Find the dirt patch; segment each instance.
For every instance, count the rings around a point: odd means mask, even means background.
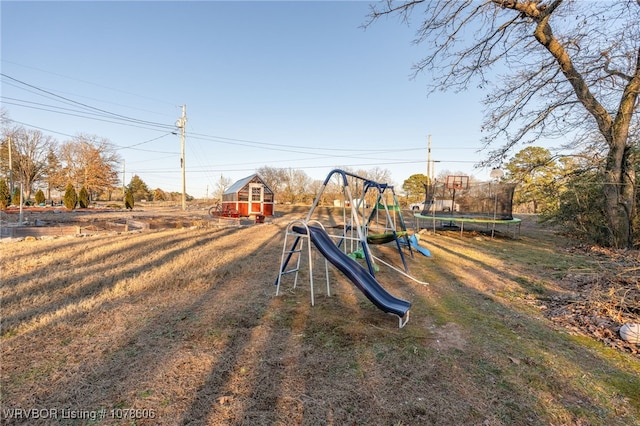
[[[465,350],[467,340],[464,336],[464,329],[455,323],[448,323],[440,327],[435,328],[434,332],[436,337],[433,343],[438,349],[445,350],[452,349]]]

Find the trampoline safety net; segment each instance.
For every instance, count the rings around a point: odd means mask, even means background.
[[[424,208],[420,214],[441,216],[445,213],[455,217],[468,217],[507,220],[513,219],[512,212],[514,191],[517,184],[509,183],[483,182],[469,182],[468,186],[461,188],[448,188],[445,182],[436,182],[432,185],[425,185],[425,197]]]

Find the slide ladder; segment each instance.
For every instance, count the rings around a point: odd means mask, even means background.
[[[276,281],[276,296],[280,295],[280,287],[283,275],[294,274],[294,283],[293,288],[295,289],[297,285],[301,261],[306,243],[307,248],[309,273],[311,305],[315,304],[314,297],[313,266],[311,246],[309,240],[309,232],[302,233],[296,232],[292,229],[295,226],[301,226],[305,227],[308,225],[303,221],[299,220],[290,223],[287,227],[285,236],[281,261],[281,265],[278,277]],[[330,296],[330,285],[328,267],[327,261],[325,259],[325,272],[327,284],[327,296]],[[288,249],[288,238],[295,237],[292,245]],[[292,260],[296,264],[290,269],[286,268]]]

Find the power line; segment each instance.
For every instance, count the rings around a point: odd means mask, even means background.
[[[128,149],[147,152],[167,154],[178,154],[178,152],[167,151],[149,150],[134,148],[134,147],[154,141],[165,137],[169,135],[173,134],[173,132],[169,132],[158,137],[131,145],[122,147],[118,145],[114,144],[115,150]],[[73,138],[78,135],[72,135],[45,128],[31,124],[19,121],[13,119],[7,118],[7,120],[17,124],[40,130]]]
[[[81,114],[88,114],[87,112],[83,112],[80,114],[81,111],[77,114],[67,112],[57,111],[53,109],[44,108],[38,107],[19,104],[12,102],[6,102],[5,100],[4,104],[20,106],[32,109],[50,112],[58,114],[81,118],[89,119],[102,122],[114,124],[122,125],[130,127],[156,131],[165,131],[171,126],[167,126],[167,128],[161,129],[146,126],[120,122],[106,119],[93,117]],[[55,106],[54,106],[54,108],[60,108]]]
[[[55,93],[36,86],[2,73],[0,73],[0,76],[35,90],[65,101],[69,103],[83,107],[91,111],[97,111],[102,113],[109,117],[139,124],[164,128],[174,128],[174,126],[161,123],[138,119],[109,111],[99,108],[59,95]]]
[[[48,74],[79,82],[90,85],[114,91],[133,96],[144,99],[167,104],[174,105],[174,103],[163,100],[150,97],[126,91],[121,89],[115,88],[81,79],[64,75],[46,70],[40,68],[22,64],[4,59],[0,61],[8,64],[17,65],[21,67],[34,70]]]
[[[389,149],[349,148],[340,147],[338,156],[335,148],[320,146],[309,147],[290,144],[275,143],[203,134],[203,133],[190,133],[190,139],[201,140],[230,145],[236,147],[241,146],[271,151],[288,152],[307,155],[313,153],[317,157],[311,158],[288,160],[297,162],[326,158],[335,159],[333,164],[340,163],[339,159],[373,160],[377,163],[370,163],[350,164],[349,167],[360,167],[373,165],[380,166],[379,160],[373,156],[381,154],[422,151],[424,147],[398,149],[394,147]],[[8,104],[62,114],[117,124],[148,129],[158,131],[157,127],[166,129],[175,127],[161,123],[138,119],[99,108],[65,97],[10,76],[0,73],[1,76],[11,81],[6,83],[24,90],[80,108],[68,108],[14,98],[4,97]],[[146,150],[134,147],[160,139],[171,133],[170,132],[156,138],[119,148],[158,153],[158,151]],[[422,161],[385,158],[384,164],[418,164]],[[461,163],[476,163],[473,161],[455,161]],[[63,133],[41,128],[48,131],[69,136]],[[326,166],[312,166],[311,168],[328,167]],[[202,166],[204,171],[209,170],[206,166]],[[195,157],[201,159],[200,155]]]
[[[199,133],[190,133],[191,138],[206,140],[237,146],[258,147],[268,146],[269,147],[281,147],[290,149],[272,149],[287,152],[308,153],[303,151],[295,151],[297,150],[320,151],[328,151],[332,152],[334,157],[337,148],[327,148],[319,146],[313,147],[308,147],[296,145],[273,143],[264,142],[210,135]],[[395,148],[374,150],[365,148],[359,149],[339,147],[341,151],[376,153],[401,152],[416,151],[423,150],[425,147],[405,148],[401,149]]]
[[[80,106],[89,111],[66,108],[8,97],[2,97],[15,102],[4,102],[9,104],[61,114],[96,120],[116,124],[122,124],[104,118],[122,120],[129,123],[160,127],[164,129],[174,129],[175,126],[126,116],[99,108],[68,98],[2,73],[0,74],[5,78],[37,91],[38,96],[44,94],[52,96],[57,100],[62,100],[73,105]],[[288,144],[272,143],[204,134],[192,132],[189,137],[194,138],[228,144],[235,146],[258,147],[263,148],[268,147],[272,150],[278,150],[284,152],[305,153],[319,151],[327,151],[332,153],[326,156],[334,157],[336,148],[327,148],[319,146],[309,147]],[[340,147],[341,151],[374,153],[403,152],[418,151],[424,149],[424,147],[397,149],[373,149],[367,148],[357,149]],[[86,116],[82,114],[91,114],[97,117]],[[131,124],[126,124],[135,127],[141,127]]]
[[[306,154],[317,151],[328,151],[322,156],[329,157],[335,157],[336,153],[336,148],[313,147],[306,147],[295,145],[275,143],[271,143],[203,134],[201,133],[190,133],[191,139],[196,139],[226,144],[234,146],[241,146],[266,149],[272,151],[289,152],[301,154]],[[151,130],[158,130],[158,129],[135,125],[130,123],[153,123],[148,121],[131,118],[126,119],[129,123],[120,123],[116,121],[105,119],[107,117],[126,117],[119,114],[110,113],[108,114],[100,114],[35,102],[8,97],[1,97],[10,100],[3,103],[13,105],[34,109],[60,114],[95,120],[108,123],[124,125]],[[351,152],[355,153],[359,152],[371,154],[377,154],[419,151],[425,148],[422,147],[397,149],[398,148],[385,149],[369,149],[341,148],[341,152]],[[344,157],[363,158],[356,155],[341,155]],[[91,114],[97,117],[92,117],[83,114]],[[166,128],[172,128],[172,126],[162,125]],[[17,101],[22,103],[10,102],[12,101]],[[104,110],[96,109],[99,112]]]
[[[8,118],[6,118],[8,121],[25,126],[52,133],[57,134],[64,136],[71,137],[75,137],[75,136],[49,129],[26,123]]]
[[[135,149],[132,147],[134,147],[148,143],[152,142],[173,134],[173,132],[170,132],[163,135],[141,142],[127,146],[117,148],[118,150],[123,149]],[[166,152],[169,153],[174,153],[172,152]],[[152,151],[155,152],[159,152],[157,151]]]

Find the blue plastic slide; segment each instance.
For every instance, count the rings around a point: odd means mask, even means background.
[[[311,240],[323,256],[337,268],[377,307],[386,313],[390,313],[396,315],[402,319],[408,312],[412,304],[405,300],[397,298],[384,289],[372,275],[357,262],[346,254],[342,252],[340,248],[336,246],[324,229],[317,226],[308,226]],[[305,235],[306,231],[304,227],[298,226],[293,227],[294,232]]]
[[[417,237],[416,238],[415,234],[410,237],[409,236],[409,241],[413,249],[419,252],[425,256],[430,257],[431,255],[430,251],[427,249],[419,245]]]

